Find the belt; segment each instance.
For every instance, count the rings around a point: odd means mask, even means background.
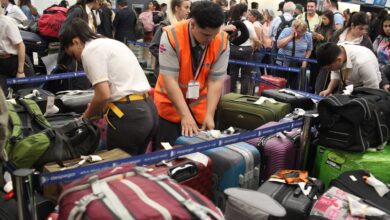
[[[14,55],[10,54],[0,54],[0,59],[7,59],[12,57]]]
[[[123,97],[120,99],[116,101],[110,103],[109,102],[107,106],[108,108],[105,115],[107,122],[112,126],[108,119],[107,115],[109,110],[112,110],[113,112],[119,119],[123,117],[124,115],[124,114],[120,108],[115,105],[115,103],[122,103],[130,101],[138,101],[147,99],[149,96],[148,92],[141,94],[133,94]]]

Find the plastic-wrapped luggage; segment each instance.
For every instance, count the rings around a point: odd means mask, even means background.
[[[84,113],[87,108],[88,104],[91,102],[94,95],[94,91],[92,90],[67,90],[69,91],[65,91],[57,92],[57,97],[62,101],[63,105],[63,112],[69,112]]]
[[[244,142],[241,142],[232,144],[217,148],[212,149],[202,152],[212,160],[213,166],[213,180],[212,198],[215,204],[222,209],[225,207],[226,197],[223,192],[226,189],[232,187],[238,187],[252,189],[257,189],[259,185],[260,173],[260,152],[253,146]],[[193,137],[185,137],[183,136],[177,139],[176,144],[193,144],[205,141],[208,137],[200,135]]]
[[[291,111],[291,107],[290,104],[283,103],[263,98],[263,101],[259,100],[259,97],[253,96],[243,95],[234,93],[230,93],[222,97],[222,98],[218,105],[217,118],[217,125],[220,130],[224,130],[231,126],[248,130],[252,130],[268,122],[273,121],[278,121]]]
[[[270,75],[265,75],[261,76],[261,81],[259,85],[258,95],[261,96],[262,96],[262,91],[269,89],[281,89],[286,87],[287,83],[287,79]]]
[[[102,171],[82,178],[71,183],[65,187],[59,199],[59,220],[66,219],[77,219],[81,217],[91,219],[194,219],[224,219],[223,215],[217,207],[210,201],[199,193],[186,186],[182,186],[173,181],[167,176],[157,176],[149,174],[146,168],[140,167],[136,167],[132,164],[128,164]]]

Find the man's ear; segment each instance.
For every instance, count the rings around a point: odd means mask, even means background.
[[[72,39],[72,45],[77,46],[81,45],[81,42],[79,38],[80,37],[76,37]]]
[[[196,26],[196,23],[194,19],[192,17],[189,22],[190,22],[192,29]]]

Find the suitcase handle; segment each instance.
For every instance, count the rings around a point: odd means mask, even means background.
[[[178,165],[178,166],[170,168],[168,171],[168,176],[177,181],[178,182],[182,182],[194,177],[198,175],[199,171],[198,170],[198,165],[193,162],[189,162],[187,163]]]

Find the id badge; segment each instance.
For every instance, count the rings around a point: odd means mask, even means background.
[[[196,81],[192,80],[188,83],[188,88],[186,96],[187,99],[198,99],[199,97],[200,83]]]

